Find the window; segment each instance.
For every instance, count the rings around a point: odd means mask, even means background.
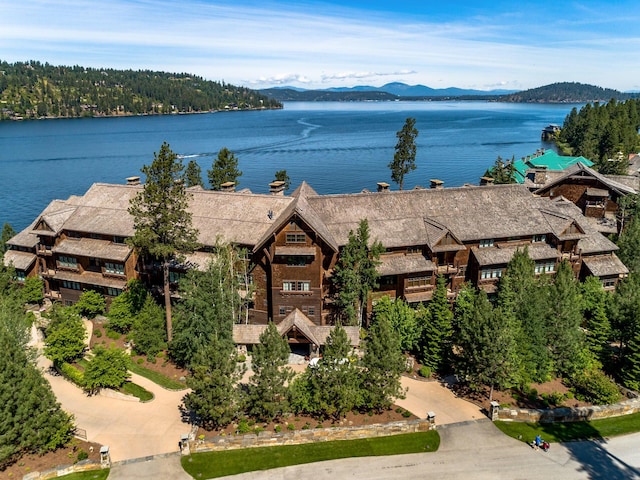
[[[534,235],[533,240],[534,243],[541,243],[545,242],[546,238],[546,236],[545,234],[541,234],[539,235]]]
[[[77,259],[73,257],[67,256],[60,256],[58,262],[60,267],[77,269],[78,268]]]
[[[286,313],[286,307],[282,306],[280,306],[279,309],[279,314],[280,316],[284,316]]]
[[[407,280],[407,288],[412,288],[423,287],[431,285],[431,274],[426,275],[410,277]]]
[[[422,253],[422,247],[418,246],[409,246],[411,247],[407,247],[407,254],[417,254]]]
[[[113,243],[120,244],[125,244],[125,237],[115,236],[113,238]]]
[[[303,233],[286,233],[286,243],[306,243],[306,235]]]
[[[283,291],[288,292],[298,291],[301,292],[310,292],[310,281],[283,281]]]
[[[286,262],[287,266],[305,266],[306,264],[306,258],[307,257],[299,255],[301,256],[287,256],[286,258]]]
[[[80,283],[78,282],[64,280],[62,282],[62,287],[68,289],[77,290],[81,290]]]
[[[382,286],[392,286],[396,284],[396,276],[394,275],[387,275],[385,276],[381,276],[379,279],[379,285]]]
[[[615,279],[602,279],[601,281],[603,288],[611,288],[615,287],[616,281]]]
[[[315,314],[315,307],[309,305],[307,314],[310,316],[314,316]]]
[[[178,272],[170,271],[169,274],[169,279],[170,283],[177,283],[183,278],[187,275],[186,274],[182,272]]]
[[[125,274],[124,269],[124,265],[122,264],[109,262],[105,262],[105,273],[110,274],[124,275]]]
[[[502,275],[502,269],[500,268],[485,268],[487,269],[482,269],[481,274],[481,279],[483,279],[500,278]]]
[[[482,239],[484,240],[480,240],[479,246],[480,248],[493,247],[494,245],[494,239]]]
[[[24,282],[26,279],[26,272],[21,270],[15,270],[14,278],[17,282],[18,281]]]
[[[536,262],[534,271],[536,274],[549,273],[554,272],[555,270],[555,262],[554,260],[550,260],[548,261],[540,262]]]
[[[120,295],[122,292],[122,290],[117,288],[111,287],[107,287],[106,290],[107,295],[115,297],[116,296]]]

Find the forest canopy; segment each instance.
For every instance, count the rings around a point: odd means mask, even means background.
[[[121,70],[75,66],[56,66],[35,61],[10,63],[2,61],[0,65],[0,119],[11,119],[53,117],[109,116],[151,114],[188,113],[227,110],[269,109],[283,108],[279,102],[248,88],[208,80],[186,73],[171,73],[146,70]]]

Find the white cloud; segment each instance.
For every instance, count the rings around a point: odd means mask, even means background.
[[[122,68],[146,68],[194,73],[215,80],[261,87],[290,84],[308,88],[356,84],[363,82],[409,81],[438,88],[448,86],[481,88],[511,79],[504,84],[527,88],[565,80],[570,76],[584,82],[628,90],[640,74],[637,53],[640,42],[635,26],[639,10],[632,2],[625,6],[625,15],[604,11],[596,18],[587,10],[560,5],[565,15],[554,17],[538,2],[493,12],[491,16],[457,16],[455,21],[437,22],[429,19],[427,4],[413,7],[421,11],[405,15],[400,12],[387,15],[345,7],[335,7],[310,1],[293,4],[235,2],[196,0],[177,2],[154,0],[112,0],[106,3],[87,0],[0,0],[3,23],[0,33],[0,50],[6,61],[34,59],[51,63]]]

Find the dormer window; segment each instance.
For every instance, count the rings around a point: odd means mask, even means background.
[[[494,239],[482,239],[484,240],[480,240],[479,245],[480,248],[494,247]]]
[[[534,235],[533,238],[533,243],[544,243],[546,240],[546,235],[544,234],[540,234],[538,235]]]

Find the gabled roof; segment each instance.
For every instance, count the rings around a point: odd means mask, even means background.
[[[324,242],[337,252],[339,247],[330,232],[314,210],[308,204],[307,197],[311,195],[317,196],[318,195],[304,180],[301,185],[291,194],[292,201],[271,226],[262,236],[255,245],[253,249],[254,252],[258,251],[267,241],[281,229],[295,216],[299,218],[315,231]]]
[[[544,194],[552,188],[560,184],[564,183],[569,179],[577,177],[592,177],[603,185],[609,190],[613,191],[621,195],[632,194],[637,193],[635,189],[625,184],[618,181],[613,177],[604,176],[588,166],[581,163],[577,163],[563,175],[549,182],[534,192],[537,194]]]
[[[8,250],[4,253],[3,260],[6,266],[12,265],[16,270],[26,271],[32,266],[36,259],[36,255],[32,253],[19,251],[15,250]]]
[[[317,346],[325,345],[327,338],[335,327],[331,326],[320,326],[316,325],[298,309],[296,308],[279,323],[276,327],[280,336],[285,336],[293,328],[295,328],[306,337],[309,341]],[[260,335],[266,330],[267,325],[257,325],[233,324],[233,341],[237,344],[246,344],[244,345],[258,344]],[[351,343],[351,345],[355,347],[359,345],[359,327],[348,326],[344,328]]]
[[[516,181],[519,183],[524,183],[526,176],[526,170],[534,168],[541,168],[553,171],[557,171],[564,170],[576,164],[581,164],[589,166],[593,166],[593,162],[581,156],[577,157],[564,156],[558,155],[554,150],[548,150],[540,155],[517,160],[514,163]]]

